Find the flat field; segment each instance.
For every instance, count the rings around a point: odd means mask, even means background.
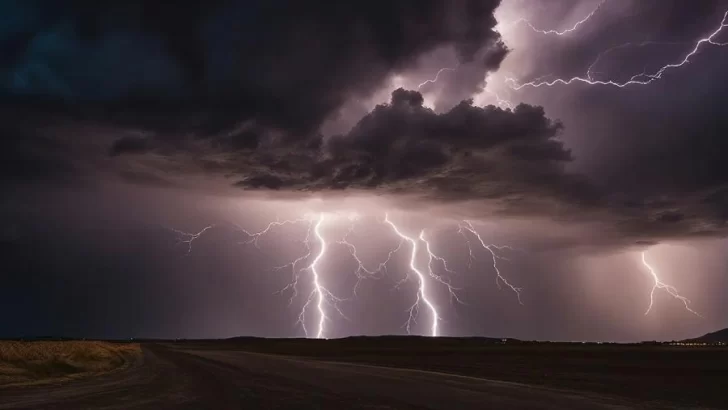
[[[141,356],[141,347],[137,344],[130,344],[93,341],[34,341],[30,342],[10,341],[0,341],[0,386],[17,385],[27,385],[62,381],[80,377],[97,375],[129,366],[135,359]]]
[[[98,375],[67,383],[0,388],[0,410],[50,408],[61,410],[118,408],[151,410],[268,408],[287,409],[373,409],[406,410],[559,409],[728,409],[728,347],[621,345],[498,342],[491,339],[396,337],[359,337],[335,340],[269,339],[242,338],[226,340],[171,341],[167,340],[146,341],[140,344],[143,359],[121,371],[107,371],[125,368],[128,358],[138,354],[138,345],[91,344],[27,345],[29,350],[17,353],[17,345],[11,359],[0,362],[11,365],[13,379],[36,380],[50,380],[68,375]],[[31,359],[35,350],[40,358]]]
[[[657,404],[720,408],[728,408],[728,347],[696,347],[678,346],[558,343],[513,343],[499,344],[477,338],[364,337],[333,340],[279,339],[275,340],[247,338],[224,341],[206,342],[178,342],[174,347],[195,349],[234,350],[302,357],[314,360],[354,363],[432,371],[554,388],[601,394]]]

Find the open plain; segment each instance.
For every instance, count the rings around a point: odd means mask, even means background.
[[[0,409],[237,409],[242,408],[317,409],[535,409],[728,408],[728,397],[724,394],[728,379],[728,349],[719,347],[673,347],[669,346],[532,343],[497,343],[489,339],[385,337],[331,340],[269,339],[236,339],[213,341],[161,341],[142,343],[143,358],[128,368],[95,377],[30,387],[8,387],[0,389]]]

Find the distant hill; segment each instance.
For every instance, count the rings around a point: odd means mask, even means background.
[[[710,343],[719,342],[728,342],[728,328],[710,333],[694,339],[691,339],[691,341],[706,342]]]

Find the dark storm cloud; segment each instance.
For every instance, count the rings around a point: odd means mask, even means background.
[[[39,135],[22,127],[17,127],[10,125],[0,126],[0,141],[2,141],[2,149],[0,149],[0,180],[4,183],[15,181],[47,181],[56,182],[70,178],[78,171],[73,162],[66,157],[69,153],[61,143],[55,139]]]
[[[305,5],[285,0],[267,1],[195,1],[172,5],[114,1],[101,4],[78,0],[63,7],[49,2],[13,2],[7,14],[28,15],[26,24],[18,23],[0,39],[0,45],[11,51],[0,68],[5,95],[53,100],[119,116],[138,123],[146,118],[154,125],[187,130],[190,114],[202,114],[204,126],[222,129],[243,120],[253,120],[266,125],[302,133],[315,131],[322,121],[352,94],[371,92],[390,72],[411,66],[420,55],[439,46],[454,45],[463,61],[470,61],[485,46],[503,49],[498,34],[492,31],[497,0],[425,1],[309,2]],[[497,66],[504,53],[487,53],[482,65]]]
[[[485,79],[488,73],[497,71],[502,61],[508,52],[507,48],[488,48],[481,51],[482,55],[473,62],[466,62],[453,66],[443,67],[446,69],[437,74],[437,81],[427,81],[418,90],[425,94],[432,93],[436,96],[434,108],[437,112],[443,112],[451,109],[462,101],[470,98],[474,95],[483,92],[485,85]],[[487,61],[491,64],[482,64],[481,61]]]
[[[94,2],[79,0],[61,5],[51,1],[6,1],[7,24],[0,26],[0,47],[6,52],[0,66],[0,101],[16,108],[2,122],[13,126],[22,121],[23,138],[13,140],[13,146],[38,145],[37,140],[54,139],[63,151],[78,155],[75,145],[104,144],[112,156],[153,151],[164,165],[175,162],[177,153],[197,157],[198,171],[238,173],[238,169],[230,169],[230,158],[252,150],[265,152],[251,161],[267,168],[294,166],[288,153],[317,148],[319,127],[349,98],[371,94],[391,74],[415,65],[422,54],[447,46],[455,50],[462,62],[495,69],[507,51],[494,30],[497,0],[421,1],[309,2],[305,5],[289,1],[193,1],[180,4],[149,4],[139,1]],[[48,167],[45,157],[52,156],[58,167],[107,167],[115,164],[96,157],[101,149],[83,150],[84,159],[49,151],[20,156],[25,172],[7,173],[9,181]],[[72,138],[57,139],[54,127],[71,129]],[[88,130],[89,124],[103,131]],[[238,167],[250,168],[245,160]],[[50,123],[40,128],[37,122]],[[275,154],[286,158],[276,161]],[[135,169],[129,175],[140,175]]]
[[[8,53],[1,66],[3,101],[14,103],[25,125],[11,140],[5,182],[80,174],[98,169],[135,184],[185,187],[198,177],[221,181],[226,187],[293,193],[366,191],[449,202],[482,201],[482,215],[494,212],[601,221],[623,234],[627,242],[658,240],[662,237],[721,234],[725,228],[725,169],[719,155],[722,139],[721,104],[709,104],[702,110],[681,110],[668,121],[659,120],[666,107],[645,96],[616,97],[621,90],[588,91],[564,102],[623,140],[604,149],[611,153],[617,145],[632,153],[606,164],[594,160],[596,171],[578,175],[563,169],[576,158],[561,139],[562,123],[548,118],[540,107],[523,104],[511,111],[476,106],[461,100],[484,85],[483,74],[499,68],[508,51],[493,28],[497,1],[411,1],[302,4],[280,0],[272,2],[213,1],[143,7],[141,2],[112,2],[102,7],[82,1],[43,9],[44,2],[14,2],[11,8],[21,18],[6,26],[0,41]],[[622,41],[644,36],[657,41],[670,41],[703,31],[706,26],[675,17],[675,13],[702,18],[718,11],[717,3],[688,9],[649,2],[632,7],[626,19],[617,19],[606,3],[583,35],[563,40],[534,35],[529,61],[558,74],[582,73],[598,53]],[[429,52],[451,47],[461,58],[456,72],[444,75],[434,111],[423,106],[423,97],[416,91],[395,90],[391,101],[367,114],[350,131],[324,139],[320,126],[351,98],[370,96],[393,73],[405,72]],[[566,130],[583,141],[596,137],[566,123]],[[709,89],[710,101],[721,101],[722,86]],[[27,123],[55,118],[40,129]],[[59,123],[67,134],[62,140],[54,137]],[[703,95],[692,95],[694,105],[704,103]],[[8,114],[3,122],[15,125]],[[614,60],[605,58],[604,69]]]
[[[147,138],[136,136],[127,136],[117,139],[113,144],[111,148],[110,155],[115,156],[128,153],[142,153],[148,151],[150,143]]]
[[[226,176],[235,186],[250,190],[336,193],[365,191],[393,196],[408,196],[437,201],[491,200],[490,211],[525,214],[542,214],[595,205],[599,195],[581,178],[564,172],[564,165],[572,159],[569,151],[556,139],[562,129],[561,123],[548,119],[540,107],[520,105],[513,110],[505,110],[492,106],[478,107],[465,100],[445,113],[439,114],[423,105],[423,96],[417,91],[398,89],[393,92],[390,103],[378,106],[355,125],[348,133],[327,138],[315,134],[305,139],[279,139],[274,131],[250,125],[206,139],[200,144],[153,149],[149,154],[178,162],[179,168],[193,173],[203,169],[205,173]],[[140,149],[141,141],[124,139],[116,143]],[[139,161],[145,157],[124,156],[118,160]]]

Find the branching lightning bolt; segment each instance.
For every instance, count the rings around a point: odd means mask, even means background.
[[[444,67],[446,68],[441,68],[433,79],[429,79],[423,82],[418,85],[418,89],[420,89],[425,85],[437,82],[441,74],[446,71],[450,71],[454,72],[458,68],[454,67]]]
[[[209,225],[204,228],[200,231],[196,233],[189,233],[175,229],[169,228],[172,231],[176,233],[179,237],[177,240],[177,244],[187,244],[187,249],[186,253],[189,254],[191,253],[192,247],[193,242],[206,232],[211,229],[215,227],[215,225]]]
[[[498,106],[502,108],[504,107],[508,109],[514,109],[514,104],[510,101],[503,98],[497,92],[492,90],[486,84],[486,86],[483,91],[490,95],[492,95],[495,99]]]
[[[439,262],[445,271],[450,274],[455,274],[455,272],[448,267],[447,261],[443,258],[437,255],[432,251],[430,243],[425,239],[425,232],[423,229],[420,234],[419,238],[425,245],[425,249],[428,255],[428,270],[429,276],[446,287],[448,290],[451,300],[455,300],[462,304],[462,300],[458,296],[456,288],[452,286],[449,279],[435,273],[435,269],[434,265],[436,261]]]
[[[381,262],[375,269],[368,269],[358,255],[355,245],[349,241],[349,237],[354,231],[354,224],[352,223],[344,238],[337,243],[346,247],[357,264],[357,267],[354,273],[357,278],[357,281],[354,287],[354,296],[358,296],[357,292],[362,280],[379,278],[378,274],[383,274],[387,273],[387,266],[394,254],[400,250],[404,241],[401,237],[398,246],[389,251],[388,255],[385,261]]]
[[[521,18],[508,25],[510,26],[518,24],[523,24],[525,25],[535,32],[546,35],[552,35],[563,36],[571,33],[575,31],[582,25],[592,18],[601,8],[606,1],[604,0],[598,4],[594,10],[581,20],[577,22],[571,27],[562,31],[554,30],[545,30],[536,28],[531,22],[524,18]]]
[[[318,328],[316,334],[316,338],[323,338],[325,331],[325,325],[329,318],[326,313],[325,308],[327,304],[335,309],[344,317],[343,312],[339,309],[338,305],[343,299],[337,297],[330,292],[322,283],[320,275],[318,271],[318,264],[324,256],[327,250],[327,243],[322,235],[321,230],[325,217],[322,212],[314,225],[313,232],[321,248],[311,264],[304,269],[310,271],[312,275],[313,290],[310,294],[299,315],[299,322],[308,338],[308,331],[305,324],[305,314],[310,304],[315,302],[318,315]]]
[[[684,305],[686,310],[694,314],[699,317],[703,317],[698,313],[690,308],[690,300],[685,297],[681,296],[676,288],[670,285],[666,284],[660,280],[657,273],[654,269],[646,260],[646,252],[642,252],[641,257],[643,265],[645,266],[650,273],[654,281],[654,283],[650,293],[650,302],[645,314],[646,316],[651,310],[654,303],[654,294],[657,289],[661,289],[666,291],[670,295],[676,299],[680,300]]]
[[[569,85],[578,82],[593,85],[607,85],[622,88],[632,85],[646,85],[662,78],[663,74],[669,71],[683,66],[689,63],[692,57],[696,55],[704,44],[708,44],[716,46],[728,46],[728,42],[719,42],[714,39],[720,35],[724,28],[728,27],[728,11],[726,11],[718,28],[708,36],[700,39],[696,42],[692,50],[677,62],[665,65],[655,72],[651,74],[644,72],[633,75],[630,79],[624,82],[619,82],[611,80],[594,80],[591,75],[591,70],[596,63],[608,50],[600,54],[595,62],[591,64],[586,77],[573,77],[569,79],[557,79],[550,81],[533,81],[521,84],[512,78],[507,78],[506,81],[514,90],[519,90],[525,87],[529,87],[538,88],[544,86],[550,87],[558,84],[565,85]]]
[[[317,215],[307,215],[301,218],[270,222],[262,230],[253,232],[236,225],[234,227],[248,238],[239,244],[254,244],[259,250],[259,240],[277,227],[307,223],[306,235],[302,241],[305,247],[304,254],[283,265],[274,267],[273,272],[291,268],[291,282],[276,293],[292,292],[289,302],[289,306],[299,294],[299,285],[303,272],[309,272],[311,279],[311,290],[298,315],[297,322],[301,327],[306,337],[325,338],[328,332],[327,324],[330,320],[330,310],[334,310],[346,318],[340,307],[340,303],[349,300],[335,296],[325,285],[319,266],[329,251],[329,243],[324,236],[323,229],[325,224],[336,219],[328,214],[321,213]],[[418,237],[408,236],[385,214],[384,223],[391,228],[400,241],[389,251],[385,260],[373,268],[368,268],[359,256],[356,247],[350,240],[350,236],[354,234],[356,219],[349,218],[351,223],[344,237],[335,243],[345,246],[358,266],[354,273],[358,279],[354,289],[354,297],[361,281],[367,279],[378,279],[387,273],[387,267],[389,263],[405,242],[412,246],[409,254],[409,268],[406,277],[398,283],[397,287],[414,277],[417,283],[417,289],[415,301],[408,310],[409,316],[404,326],[409,334],[423,304],[430,311],[432,319],[429,333],[432,337],[440,335],[439,324],[442,319],[428,289],[428,279],[441,284],[448,290],[451,300],[463,303],[458,294],[459,289],[453,286],[449,275],[456,274],[446,259],[436,254],[424,231],[420,232]],[[468,246],[471,262],[475,257],[470,242],[462,230],[467,230],[477,237],[483,247],[489,251],[493,259],[493,265],[497,275],[496,282],[500,288],[502,282],[518,295],[520,303],[520,289],[512,285],[501,275],[497,265],[497,259],[505,259],[500,253],[505,247],[485,244],[470,223],[466,221],[460,228]],[[209,225],[198,232],[192,233],[171,229],[178,237],[177,242],[186,244],[186,255],[191,252],[193,242],[218,225]],[[427,253],[427,271],[417,267],[417,258],[419,254],[418,241],[424,244],[423,248]],[[307,320],[311,315],[315,316],[316,324],[312,326]],[[312,249],[315,245],[319,249],[315,253]]]
[[[276,227],[301,223],[305,222],[309,224],[306,236],[303,241],[306,248],[305,254],[284,265],[272,268],[276,271],[290,267],[292,272],[292,281],[277,293],[282,293],[290,288],[293,292],[289,301],[290,305],[298,294],[298,285],[301,272],[307,271],[311,273],[313,288],[299,314],[297,323],[301,325],[305,335],[309,336],[308,328],[305,319],[308,308],[315,303],[318,319],[318,323],[315,338],[323,338],[326,331],[325,325],[329,318],[326,312],[326,306],[330,306],[338,312],[342,317],[347,318],[339,307],[339,303],[345,300],[336,296],[325,287],[318,269],[318,264],[325,255],[327,250],[327,242],[320,231],[326,216],[322,213],[316,218],[306,217],[282,221],[273,221],[260,231],[252,232],[235,225],[238,230],[248,236],[247,240],[240,242],[242,244],[252,244],[259,248],[258,240],[269,233]],[[217,225],[211,225],[194,234],[172,229],[179,237],[177,242],[187,244],[187,255],[191,252],[193,242],[206,232]],[[312,255],[310,243],[312,234],[318,242],[320,249],[313,261],[306,267],[298,269],[298,265],[309,259]]]
[[[460,225],[459,231],[468,242],[469,240],[463,231],[467,231],[477,238],[479,244],[491,254],[493,263],[493,268],[496,274],[496,283],[500,290],[501,287],[501,282],[513,291],[517,296],[519,304],[523,305],[520,293],[522,289],[511,284],[501,273],[497,264],[497,259],[505,259],[496,252],[505,249],[513,250],[513,248],[506,246],[500,246],[492,244],[486,244],[479,233],[475,229],[470,221],[464,221],[464,223]],[[472,249],[469,244],[470,255],[471,259],[474,259],[474,254],[472,253]]]
[[[313,227],[313,221],[311,220],[309,224],[305,238],[302,242],[305,246],[306,250],[305,254],[284,265],[274,267],[273,270],[278,271],[288,267],[291,267],[291,282],[276,293],[281,294],[290,289],[292,292],[289,302],[289,307],[298,295],[298,281],[300,277],[300,272],[306,269],[305,268],[297,270],[296,267],[303,261],[311,257],[310,238]],[[303,322],[301,322],[301,323],[303,327]]]
[[[685,44],[685,42],[668,42],[646,41],[638,43],[629,42],[608,48],[608,49],[599,53],[587,70],[586,77],[589,81],[595,81],[592,74],[596,73],[594,70],[597,65],[605,55],[609,54],[617,50],[626,48],[631,47],[644,47],[650,45],[674,45]],[[545,77],[540,77],[532,82],[540,82]]]
[[[287,225],[291,224],[295,224],[303,222],[310,222],[312,218],[299,218],[297,219],[288,220],[280,221],[274,221],[268,224],[263,230],[256,232],[252,232],[248,231],[241,227],[237,226],[239,230],[249,237],[249,240],[241,242],[243,244],[248,244],[253,243],[259,249],[258,243],[259,239],[270,232],[273,228]]]
[[[420,302],[424,302],[427,306],[432,314],[431,332],[432,337],[438,336],[438,324],[440,317],[435,307],[428,297],[425,280],[425,275],[416,267],[417,245],[417,241],[401,232],[395,224],[389,219],[388,215],[385,215],[385,222],[390,225],[394,232],[403,240],[408,242],[412,246],[410,257],[409,269],[417,276],[418,282],[418,290],[414,304],[409,308],[409,317],[405,325],[409,335],[412,323],[415,323],[419,310]]]

